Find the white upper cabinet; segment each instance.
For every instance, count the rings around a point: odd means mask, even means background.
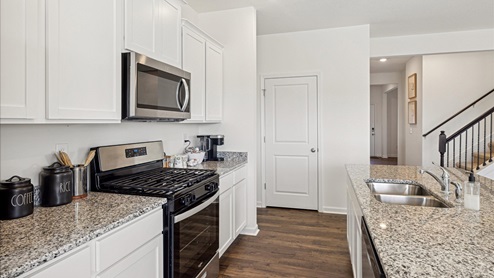
[[[206,41],[203,37],[186,27],[183,27],[183,70],[187,71],[191,73],[191,108],[191,121],[203,121],[205,118],[205,102],[206,94],[205,90],[206,62],[205,51],[206,45]]]
[[[222,49],[209,42],[206,45],[206,118],[205,120],[209,122],[218,122],[222,120],[223,76],[223,66]]]
[[[123,41],[123,0],[110,0],[106,1],[90,0],[83,1],[71,0],[48,0],[44,1],[34,0],[0,0],[0,19],[0,86],[1,106],[0,123],[109,123],[120,122],[121,116],[121,53]]]
[[[125,0],[125,48],[129,50],[134,51],[152,58],[177,67],[181,68],[181,54],[182,50],[181,31],[181,6],[179,2],[175,0]]]
[[[119,120],[121,116],[121,53],[121,40],[117,34],[121,34],[121,14],[123,13],[121,1],[117,0],[104,1],[94,0],[81,1],[77,0],[46,0],[46,47],[47,55],[46,62],[47,74],[46,78],[47,100],[47,119],[72,119]]]
[[[222,118],[223,78],[223,47],[211,37],[189,22],[184,19],[182,32],[183,48],[182,68],[191,73],[191,119],[184,122],[193,123],[216,122],[221,122]]]
[[[39,49],[43,47],[39,43],[38,21],[40,18],[40,4],[38,0],[1,0],[0,3],[0,111],[0,118],[5,119],[29,119],[34,117],[37,103],[37,94],[45,92],[37,84],[38,78],[36,74],[40,62],[39,55]]]

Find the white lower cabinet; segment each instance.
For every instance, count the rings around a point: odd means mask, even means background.
[[[136,250],[132,252],[127,256],[106,270],[95,276],[99,278],[107,278],[111,277],[126,278],[142,277],[153,278],[159,278],[163,277],[163,235],[158,235],[150,241]]]
[[[117,277],[121,278],[142,277],[150,277],[162,278],[164,269],[163,262],[163,212],[160,208],[154,210],[95,239],[23,275],[20,277],[51,278],[73,277],[80,278],[96,277],[101,278]]]
[[[234,189],[230,188],[220,195],[219,208],[219,220],[220,224],[219,233],[219,253],[221,257],[225,251],[226,251],[235,238],[233,220],[233,190]]]
[[[245,227],[246,226],[247,210],[246,196],[247,194],[247,181],[246,177],[247,171],[247,166],[242,166],[242,167],[229,174],[220,177],[220,193],[219,230],[219,253],[220,258]]]
[[[247,205],[246,201],[247,189],[247,183],[246,179],[245,179],[234,185],[233,190],[235,209],[234,208],[235,214],[234,220],[235,230],[235,237],[239,235],[241,231],[245,228],[246,224],[247,215],[246,214]]]
[[[47,266],[43,266],[42,270],[37,270],[30,275],[24,276],[22,277],[44,278],[67,277],[80,278],[84,278],[91,277],[91,249],[89,244],[85,244],[77,249],[68,253],[57,259],[52,262],[49,262]]]
[[[362,278],[362,247],[361,243],[362,239],[361,226],[362,211],[356,197],[355,193],[351,184],[348,184],[347,189],[347,238],[348,242],[353,274],[354,277],[358,278]]]

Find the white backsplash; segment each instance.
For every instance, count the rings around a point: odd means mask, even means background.
[[[88,124],[66,125],[50,125],[46,124],[34,125],[0,125],[0,179],[6,179],[14,175],[31,178],[34,185],[38,185],[38,176],[42,168],[56,161],[54,154],[56,143],[68,143],[68,153],[73,163],[80,163],[84,161],[90,147],[155,140],[162,140],[164,144],[164,149],[167,154],[183,153],[184,143],[184,137],[191,140],[192,146],[197,144],[198,124],[168,123],[124,122],[120,124]]]

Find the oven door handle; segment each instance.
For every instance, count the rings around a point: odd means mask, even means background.
[[[174,221],[174,223],[177,223],[188,218],[193,215],[202,210],[211,204],[217,199],[219,195],[219,190],[216,194],[211,197],[206,201],[194,208],[185,212],[175,216]]]

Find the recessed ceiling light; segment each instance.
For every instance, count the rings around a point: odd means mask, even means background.
[[[387,60],[387,58],[382,58],[378,61],[382,62],[386,62]]]

